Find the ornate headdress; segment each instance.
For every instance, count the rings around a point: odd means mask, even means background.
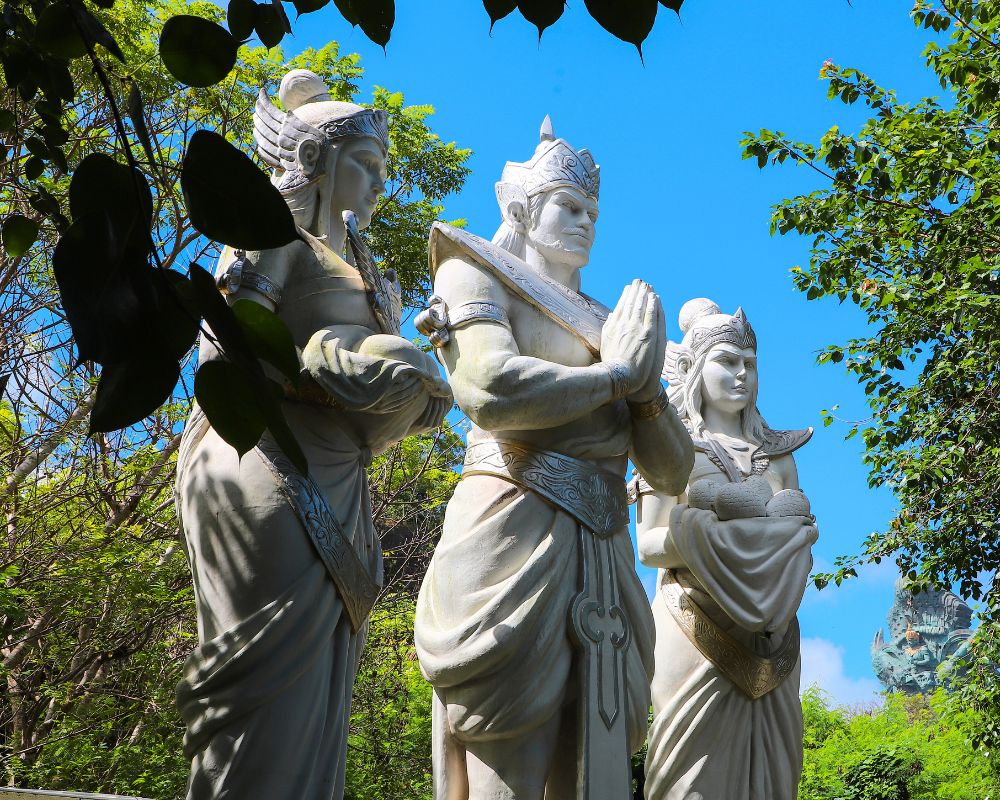
[[[528,198],[560,186],[571,186],[596,200],[599,194],[600,182],[600,169],[587,149],[577,151],[563,139],[555,138],[550,117],[546,115],[540,130],[540,141],[532,158],[525,162],[507,162],[496,186],[497,199],[503,211],[511,200],[520,200],[526,207]]]
[[[734,315],[724,315],[714,302],[705,298],[688,301],[682,308],[679,317],[679,324],[684,334],[682,343],[691,350],[696,359],[714,345],[725,342],[741,348],[751,348],[756,350],[757,345],[756,336],[742,308],[738,308]]]
[[[354,104],[331,100],[327,87],[319,76],[309,70],[293,70],[283,78],[278,97],[288,111],[283,112],[273,105],[265,89],[261,89],[257,99],[254,114],[254,135],[261,158],[269,165],[287,173],[296,168],[296,150],[301,140],[312,139],[322,145],[338,139],[350,137],[369,137],[378,141],[384,154],[388,152],[388,116],[384,110],[362,108]]]

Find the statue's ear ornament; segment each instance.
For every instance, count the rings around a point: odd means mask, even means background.
[[[522,186],[501,181],[496,183],[495,187],[497,199],[504,221],[519,233],[525,233],[528,209],[528,196]],[[518,205],[521,210],[519,216],[515,210]]]
[[[664,357],[664,364],[661,376],[672,387],[679,388],[685,383],[693,363],[693,355],[686,346],[668,340],[666,345]]]

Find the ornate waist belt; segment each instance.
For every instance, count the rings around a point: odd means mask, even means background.
[[[508,480],[534,492],[568,514],[599,537],[606,538],[626,527],[629,521],[624,478],[588,462],[558,453],[535,448],[524,443],[500,440],[488,440],[471,444],[467,449],[463,470],[463,477],[480,474],[491,475]]]
[[[688,595],[677,581],[673,571],[668,571],[661,582],[660,594],[674,619],[693,645],[751,699],[758,699],[781,685],[796,666],[800,649],[799,621],[795,617],[788,626],[779,649],[769,657],[763,657],[755,653],[720,628]]]
[[[320,487],[313,478],[304,476],[296,469],[269,435],[265,432],[256,449],[269,469],[279,489],[298,518],[334,583],[350,619],[352,630],[357,632],[366,621],[377,598],[380,587],[380,567],[374,578],[360,558],[336,517]]]

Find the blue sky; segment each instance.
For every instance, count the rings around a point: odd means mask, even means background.
[[[813,365],[816,350],[857,334],[864,320],[856,309],[831,302],[809,302],[793,288],[787,270],[809,260],[806,240],[768,235],[769,207],[780,199],[823,186],[809,170],[789,166],[758,171],[755,162],[740,160],[741,132],[765,127],[815,142],[833,124],[852,131],[864,120],[863,110],[826,100],[826,84],[817,78],[824,59],[861,69],[908,101],[941,93],[920,54],[929,35],[911,25],[906,0],[791,0],[754,3],[725,0],[687,0],[681,21],[662,7],[641,61],[633,48],[602,31],[577,0],[538,43],[536,31],[515,12],[489,32],[489,19],[478,0],[398,1],[395,31],[386,53],[340,19],[333,5],[302,18],[284,44],[287,54],[337,39],[345,52],[360,52],[365,70],[361,100],[377,85],[404,92],[408,103],[434,105],[432,125],[442,138],[473,149],[472,173],[462,194],[448,199],[446,216],[466,218],[469,230],[490,237],[500,220],[492,189],[506,159],[527,160],[537,142],[540,121],[550,113],[557,135],[591,151],[602,168],[601,215],[592,259],[583,276],[583,289],[611,306],[630,279],[640,276],[655,286],[667,310],[668,334],[677,337],[676,314],[685,300],[706,295],[730,312],[742,304],[758,334],[761,385],[759,405],[767,421],[775,428],[818,427],[812,442],[797,454],[801,483],[812,502],[822,536],[814,549],[817,567],[828,567],[837,555],[854,551],[869,532],[884,527],[895,504],[890,492],[868,490],[859,441],[842,441],[848,426],[821,427],[820,410],[839,404],[838,414],[848,420],[867,416],[862,392],[839,367]],[[803,630],[804,682],[816,681],[845,704],[870,699],[877,688],[870,665],[869,647],[891,604],[894,565],[885,562],[840,589],[808,590],[800,615]],[[639,568],[649,587],[653,572]]]

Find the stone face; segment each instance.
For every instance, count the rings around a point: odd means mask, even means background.
[[[588,263],[597,212],[598,169],[589,155],[554,137],[548,120],[532,159],[507,165],[497,189],[503,222],[492,242],[439,224],[431,233],[430,250],[435,297],[417,323],[437,347],[459,405],[473,423],[461,482],[447,508],[444,530],[419,595],[414,636],[422,670],[435,688],[433,723],[435,795],[438,800],[540,800],[544,796],[604,800],[630,796],[629,756],[644,741],[652,657],[652,621],[630,544],[624,475],[627,457],[642,465],[656,485],[683,487],[691,463],[690,439],[664,401],[658,373],[665,340],[660,300],[639,280],[626,287],[614,313],[580,292],[580,268]]]
[[[255,111],[255,133],[261,157],[274,168],[272,180],[293,210],[302,240],[277,250],[236,254],[225,248],[216,273],[230,300],[246,298],[274,310],[287,325],[301,354],[301,384],[286,387],[285,416],[311,467],[309,476],[300,475],[267,435],[243,459],[213,431],[197,407],[187,422],[179,454],[176,489],[178,509],[194,579],[199,640],[177,692],[179,711],[186,724],[185,750],[193,761],[188,800],[236,797],[248,800],[326,800],[342,797],[352,688],[367,629],[367,615],[382,583],[381,548],[372,521],[366,474],[372,455],[407,435],[438,426],[451,404],[451,394],[432,359],[399,335],[399,288],[392,275],[383,275],[373,263],[357,229],[366,226],[384,185],[387,139],[384,113],[331,101],[319,77],[299,69],[282,82],[282,112],[262,92]],[[220,357],[208,341],[201,342],[202,361]],[[336,169],[347,158],[350,169]]]
[[[909,590],[905,577],[896,581],[893,604],[887,617],[889,637],[886,641],[881,628],[876,634],[872,647],[872,664],[878,678],[887,691],[902,692],[910,695],[931,692],[942,683],[941,667],[946,668],[950,660],[965,653],[973,633],[971,629],[972,609],[960,598],[948,590],[926,590],[915,595]]]
[[[637,536],[641,561],[660,570],[653,610],[656,627],[655,673],[651,684],[654,720],[649,732],[645,793],[647,800],[690,798],[794,800],[802,764],[802,722],[799,698],[799,631],[796,616],[812,563],[811,546],[818,536],[806,497],[799,489],[792,452],[807,441],[812,431],[775,431],[768,427],[757,410],[757,339],[742,309],[729,316],[709,299],[690,300],[679,313],[684,340],[667,344],[664,373],[670,384],[670,398],[694,439],[695,462],[686,491],[658,492],[642,475],[638,481]]]

